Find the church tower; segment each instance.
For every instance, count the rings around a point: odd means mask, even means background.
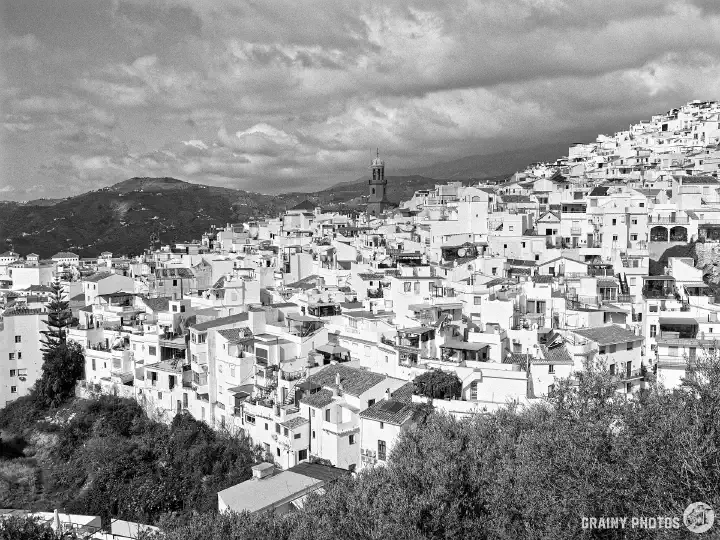
[[[385,211],[390,204],[386,197],[387,180],[385,178],[384,163],[379,157],[379,150],[377,150],[376,157],[371,163],[371,167],[372,177],[369,181],[369,187],[368,202],[366,211],[368,216],[377,216]]]

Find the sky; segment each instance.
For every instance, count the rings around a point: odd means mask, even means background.
[[[15,200],[68,196],[100,188],[134,176],[171,176],[188,181],[268,193],[292,190],[313,190],[365,175],[377,147],[386,161],[386,173],[458,158],[561,141],[592,140],[597,133],[611,133],[695,99],[720,99],[720,2],[713,0],[511,0],[454,1],[232,0],[0,0],[0,198]]]

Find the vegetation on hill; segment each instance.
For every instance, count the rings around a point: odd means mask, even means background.
[[[545,403],[523,410],[509,410],[459,420],[433,413],[424,425],[404,433],[393,450],[388,465],[361,472],[357,477],[338,481],[323,497],[309,497],[303,510],[290,516],[258,515],[202,515],[187,523],[164,521],[165,540],[285,539],[332,540],[339,538],[368,539],[474,539],[478,538],[558,540],[582,538],[679,538],[688,533],[683,524],[683,512],[690,503],[700,500],[718,509],[720,505],[720,360],[702,360],[681,389],[672,392],[656,387],[633,401],[616,392],[617,382],[604,371],[596,370],[580,377],[578,386],[563,381]],[[603,516],[674,517],[681,530],[672,529],[591,531],[582,529],[582,518]]]
[[[208,512],[216,508],[218,491],[250,478],[252,466],[261,459],[261,450],[252,446],[248,439],[217,432],[186,414],[178,415],[170,426],[150,420],[136,401],[107,396],[94,400],[76,400],[54,412],[42,409],[32,398],[22,398],[0,411],[0,430],[22,437],[29,443],[25,457],[0,460],[0,508],[28,508],[47,511],[57,508],[67,512],[102,516],[106,523],[111,516],[154,525],[164,514],[173,514],[181,523],[193,512]]]
[[[67,498],[66,510],[115,515],[161,525],[161,540],[301,539],[306,540],[367,539],[516,539],[557,540],[584,538],[686,538],[682,515],[688,504],[698,501],[720,508],[720,359],[699,358],[681,388],[671,392],[655,385],[632,401],[616,391],[618,381],[600,368],[580,375],[577,385],[563,380],[543,404],[457,420],[442,414],[431,414],[421,425],[402,434],[386,466],[361,471],[356,477],[339,479],[323,496],[310,495],[301,511],[287,515],[214,513],[216,490],[248,478],[252,452],[246,441],[226,438],[182,415],[169,427],[150,423],[134,403],[114,398],[76,403],[64,413],[76,415],[55,428],[45,428],[58,439],[52,448],[53,469],[49,471],[49,485],[60,505]],[[669,528],[597,531],[582,530],[582,517],[670,517]],[[8,416],[0,413],[0,429]]]
[[[226,223],[244,221],[267,214],[274,215],[278,212],[277,202],[271,197],[237,190],[192,184],[172,179],[132,179],[110,187],[66,199],[49,206],[9,205],[8,211],[0,213],[0,238],[22,255],[33,252],[46,259],[59,251],[71,251],[83,257],[98,256],[103,250],[118,254],[137,255],[149,246],[150,235],[155,232],[162,243],[197,240],[214,225],[223,227]]]

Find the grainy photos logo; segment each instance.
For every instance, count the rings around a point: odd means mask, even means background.
[[[681,521],[679,517],[662,516],[642,517],[635,517],[602,516],[604,517],[583,517],[581,525],[583,529],[681,529]],[[712,507],[703,502],[694,502],[685,509],[682,519],[682,523],[689,531],[699,534],[706,532],[711,529],[714,523],[715,515]]]

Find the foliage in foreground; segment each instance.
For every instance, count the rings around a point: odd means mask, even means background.
[[[682,514],[687,505],[698,500],[720,509],[720,362],[713,358],[699,367],[680,390],[670,392],[656,387],[633,402],[615,392],[616,382],[605,373],[582,374],[578,387],[563,382],[545,404],[520,411],[512,410],[461,420],[435,414],[419,429],[405,433],[393,451],[388,466],[361,472],[356,478],[340,480],[324,497],[311,497],[300,512],[290,516],[202,515],[185,524],[165,521],[165,540],[276,539],[333,540],[339,538],[370,539],[478,539],[673,538],[697,537],[682,527]],[[679,516],[681,530],[584,531],[580,526],[583,516]]]
[[[151,421],[134,400],[105,396],[94,401],[78,400],[60,411],[52,422],[36,423],[36,434],[52,435],[53,440],[46,457],[38,461],[44,472],[44,482],[35,491],[0,490],[0,507],[59,509],[72,513],[100,515],[105,521],[112,517],[150,524],[155,524],[164,513],[176,513],[179,519],[192,511],[208,511],[216,508],[218,491],[247,479],[251,476],[251,468],[259,459],[259,450],[252,447],[247,439],[216,432],[188,415],[178,415],[170,426]],[[4,411],[0,416],[0,425],[11,423]]]

